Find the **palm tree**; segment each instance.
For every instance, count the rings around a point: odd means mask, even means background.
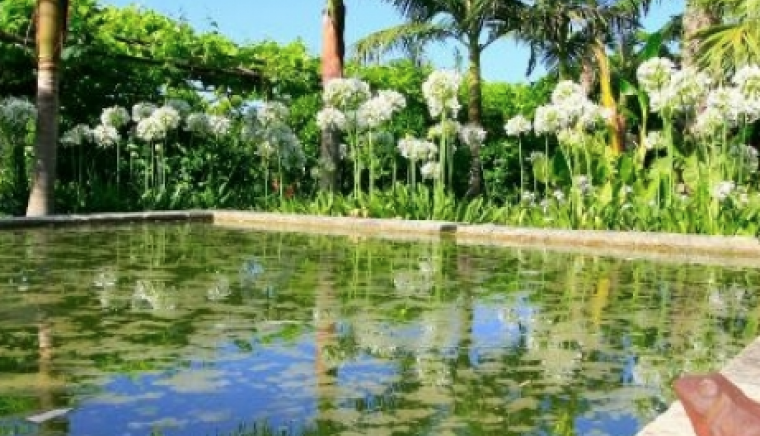
[[[488,46],[514,28],[516,14],[524,6],[520,0],[384,0],[396,8],[408,21],[400,25],[376,32],[357,42],[354,48],[357,56],[362,59],[376,58],[385,53],[419,46],[419,44],[452,39],[462,44],[466,49],[468,57],[468,122],[480,125],[482,118],[482,94],[481,55]],[[470,173],[467,196],[471,197],[480,194],[482,183],[482,176],[479,145],[474,144],[470,149],[471,156]],[[497,15],[510,18],[503,20],[498,27],[493,26],[493,20]]]
[[[683,66],[693,66],[697,65],[697,58],[699,54],[700,43],[699,38],[699,33],[716,25],[719,23],[719,18],[709,6],[708,4],[699,0],[686,0],[685,9],[681,19],[682,31],[681,62]]]
[[[36,11],[36,38],[38,67],[37,74],[37,109],[38,113],[35,146],[35,162],[33,172],[33,180],[27,208],[27,216],[48,215],[54,213],[54,189],[56,177],[58,130],[59,72],[61,53],[68,22],[69,0],[37,0]]]
[[[343,77],[345,49],[345,26],[346,8],[343,0],[327,0],[326,7],[323,12],[322,35],[322,60],[321,70],[323,86],[332,79]],[[333,191],[337,185],[337,167],[339,151],[339,133],[333,129],[326,129],[322,132],[320,154],[322,161],[322,167],[320,173],[320,184],[322,189]]]
[[[687,12],[693,12],[684,15],[684,38],[690,36],[688,32],[694,30],[696,34],[698,57],[698,64],[717,72],[729,73],[741,66],[760,62],[760,2],[745,0],[692,0],[688,4]],[[722,17],[722,22],[716,18]]]

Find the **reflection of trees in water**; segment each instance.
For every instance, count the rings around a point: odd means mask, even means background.
[[[307,337],[314,343],[314,395],[320,405],[316,424],[337,429],[345,417],[367,431],[393,427],[399,434],[443,433],[447,431],[572,434],[575,419],[584,415],[593,420],[605,413],[629,413],[632,400],[645,420],[668,398],[667,384],[682,369],[714,368],[757,332],[758,297],[752,291],[760,280],[758,272],[725,270],[709,267],[685,268],[518,250],[457,246],[450,242],[414,244],[253,233],[205,227],[166,226],[125,231],[47,233],[49,240],[18,242],[35,232],[0,236],[14,262],[0,265],[0,349],[18,332],[44,332],[39,341],[56,345],[47,358],[42,347],[24,355],[25,366],[34,361],[34,375],[49,373],[54,394],[56,375],[64,373],[72,385],[81,382],[98,384],[115,373],[140,373],[174,367],[193,358],[215,363],[224,344],[235,344],[243,356],[253,354],[258,347],[292,347]],[[346,375],[358,370],[376,371],[376,379],[355,384]],[[61,400],[53,395],[50,405],[59,405]],[[36,315],[44,309],[44,325]]]

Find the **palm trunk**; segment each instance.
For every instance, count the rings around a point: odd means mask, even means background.
[[[593,47],[593,51],[598,64],[599,72],[599,78],[602,106],[611,110],[611,118],[608,123],[610,129],[611,139],[610,145],[614,154],[619,154],[623,151],[625,132],[624,117],[619,113],[615,97],[614,97],[611,84],[611,74],[609,62],[603,43],[596,41]]]
[[[699,44],[698,33],[702,30],[710,27],[719,24],[720,20],[718,16],[706,6],[702,5],[696,0],[687,0],[685,10],[682,18],[683,36],[683,40],[681,49],[683,66],[695,66],[697,63],[697,58],[699,50]]]
[[[478,34],[470,35],[468,42],[469,45],[468,50],[469,61],[468,72],[468,90],[469,94],[468,109],[468,122],[477,125],[482,125],[481,55],[481,48],[478,38]],[[482,168],[480,156],[480,144],[474,143],[470,145],[471,162],[470,163],[470,174],[468,188],[466,195],[467,198],[475,197],[481,193],[482,183]]]
[[[54,209],[54,189],[56,177],[57,144],[58,140],[58,75],[61,50],[66,29],[68,0],[37,0],[37,54],[38,58],[37,123],[35,146],[35,160],[33,172],[33,183],[27,208],[27,216],[37,216],[53,214]]]
[[[327,0],[327,6],[323,16],[323,33],[321,67],[322,80],[323,86],[329,81],[343,76],[343,69],[345,50],[344,32],[345,28],[345,16],[346,12],[343,0]],[[322,133],[321,140],[320,155],[322,163],[320,170],[320,188],[333,192],[338,184],[338,173],[340,134],[333,129],[327,129]]]

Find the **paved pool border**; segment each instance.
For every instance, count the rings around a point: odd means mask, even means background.
[[[229,227],[352,236],[360,235],[396,239],[424,240],[450,238],[460,245],[497,245],[628,258],[646,258],[666,262],[705,263],[741,267],[760,267],[760,239],[747,237],[708,236],[645,232],[581,231],[525,228],[493,225],[472,225],[442,221],[411,221],[407,220],[316,216],[245,211],[199,210],[195,211],[165,211],[130,213],[109,213],[82,215],[62,215],[43,217],[0,218],[0,231],[55,226],[78,226],[149,222],[200,222]],[[751,397],[760,399],[760,338],[758,338],[730,362],[722,371],[730,379],[736,383]],[[643,429],[637,436],[693,436],[694,432],[680,403],[676,401],[667,411]]]

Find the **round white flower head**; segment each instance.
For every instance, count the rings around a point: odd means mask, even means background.
[[[317,113],[317,125],[322,130],[326,130],[332,128],[339,130],[345,130],[347,126],[347,119],[345,114],[341,111],[332,107],[325,107]]]
[[[714,186],[712,192],[712,197],[720,201],[724,200],[734,191],[735,187],[735,183],[732,181],[721,181]]]
[[[9,97],[0,101],[0,128],[4,126],[15,129],[26,128],[30,122],[36,120],[37,112],[35,105],[26,99],[14,97]]]
[[[181,117],[178,111],[171,107],[167,106],[163,106],[154,111],[150,118],[154,118],[167,132],[170,130],[177,129],[181,121]]]
[[[505,131],[508,136],[519,136],[528,133],[532,130],[532,124],[529,119],[522,115],[518,115],[508,120],[504,127]]]
[[[726,126],[731,124],[726,115],[721,109],[715,106],[708,106],[698,114],[695,121],[692,126],[692,133],[698,137],[707,137],[712,136],[722,131]]]
[[[204,136],[210,134],[210,128],[209,117],[204,113],[200,113],[196,112],[188,115],[185,122],[186,126],[186,130],[200,136]]]
[[[410,137],[399,140],[398,145],[398,149],[401,155],[405,158],[417,162],[431,160],[435,158],[438,152],[438,148],[434,143],[416,138]]]
[[[435,124],[429,128],[427,137],[430,139],[435,139],[444,137],[444,135],[448,138],[452,138],[458,135],[460,130],[462,127],[460,123],[455,120],[447,119]]]
[[[421,165],[420,172],[423,178],[428,179],[439,179],[441,171],[441,165],[437,162],[431,161]]]
[[[582,128],[591,130],[605,125],[614,117],[614,110],[606,107],[600,106],[588,101],[587,104],[583,105],[578,122]]]
[[[732,79],[732,83],[737,86],[744,96],[749,99],[756,99],[760,98],[760,67],[756,65],[748,65],[750,66],[745,66],[737,70]]]
[[[569,129],[561,129],[557,134],[557,139],[560,144],[567,147],[579,147],[584,145],[588,140],[588,135],[584,131],[576,129]]]
[[[404,95],[398,92],[391,90],[381,90],[377,92],[377,97],[384,100],[392,107],[394,111],[400,111],[406,107],[406,99]]]
[[[666,108],[680,112],[693,110],[697,105],[707,94],[711,81],[709,77],[704,73],[691,68],[687,68],[673,73],[672,80],[665,91],[666,100],[665,105]]]
[[[70,146],[80,146],[92,139],[93,135],[92,131],[88,125],[82,124],[77,124],[71,129],[64,133],[61,138],[61,143]]]
[[[221,115],[209,115],[207,117],[209,128],[209,133],[217,137],[220,137],[228,135],[231,129],[232,122],[228,117]]]
[[[371,97],[371,93],[370,86],[365,82],[357,78],[337,78],[329,81],[325,84],[323,95],[324,103],[328,106],[334,107],[343,110],[355,110]]]
[[[392,113],[392,108],[382,100],[375,97],[368,100],[360,106],[356,113],[357,117],[357,125],[362,128],[372,129],[378,127],[385,122],[391,119]]]
[[[555,133],[562,129],[567,128],[570,120],[568,119],[566,111],[565,113],[558,107],[554,105],[545,105],[537,108],[534,119],[534,131],[538,134],[548,134]]]
[[[151,116],[158,107],[150,103],[142,102],[134,105],[132,109],[132,120],[137,123]]]
[[[643,146],[648,150],[664,149],[667,145],[665,137],[662,131],[649,131],[644,139]]]
[[[92,129],[92,136],[95,143],[104,148],[110,147],[116,145],[120,138],[118,131],[115,127],[108,125],[100,125]]]
[[[654,57],[642,63],[637,70],[637,78],[640,86],[648,93],[659,91],[669,85],[672,76],[675,70],[675,65],[668,58]]]
[[[140,139],[147,142],[153,142],[159,140],[165,139],[168,132],[167,128],[163,125],[157,117],[152,116],[139,121],[135,129],[135,136]]]
[[[551,102],[556,105],[561,106],[568,102],[574,103],[575,101],[587,99],[583,88],[581,85],[570,80],[563,80],[558,83],[552,93],[551,98]]]
[[[287,106],[281,102],[277,101],[269,101],[258,107],[255,112],[257,121],[263,126],[267,126],[286,123],[290,115],[290,112]]]
[[[467,124],[460,129],[459,135],[461,142],[468,146],[482,146],[486,139],[487,133],[481,126],[474,124]]]
[[[431,117],[437,117],[444,113],[451,113],[451,117],[455,117],[461,106],[458,101],[458,93],[461,81],[461,75],[454,71],[438,70],[431,73],[422,86],[423,95],[426,100]]]
[[[100,119],[102,125],[107,126],[111,126],[118,129],[126,125],[130,120],[130,116],[128,112],[125,108],[118,106],[114,106],[109,108],[104,109],[101,115]]]

